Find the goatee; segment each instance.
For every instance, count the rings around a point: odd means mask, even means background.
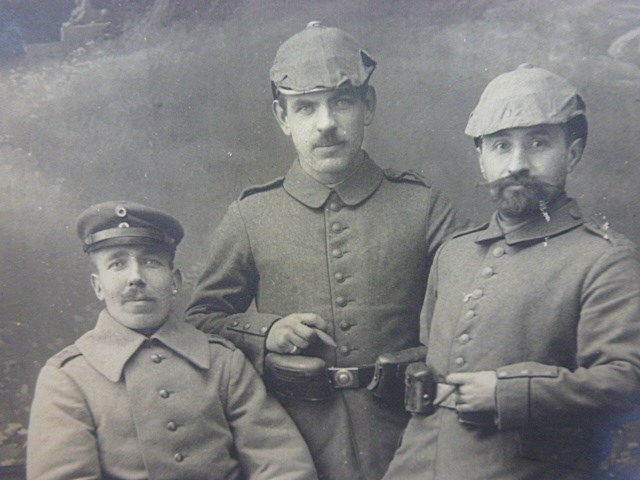
[[[538,178],[527,173],[517,173],[485,184],[489,189],[492,199],[496,202],[498,211],[504,216],[515,218],[526,218],[541,212],[541,205],[546,205],[552,202],[563,190],[563,188],[543,181]]]

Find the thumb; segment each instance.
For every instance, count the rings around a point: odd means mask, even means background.
[[[445,380],[447,384],[458,385],[462,385],[468,382],[469,378],[469,374],[465,373],[452,373],[447,376]]]

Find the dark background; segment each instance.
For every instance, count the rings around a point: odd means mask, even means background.
[[[478,222],[492,211],[485,189],[476,185],[480,179],[472,141],[462,133],[468,116],[488,80],[527,61],[567,76],[584,93],[591,130],[585,156],[570,180],[569,193],[580,200],[585,214],[640,242],[640,226],[636,218],[640,200],[638,183],[640,147],[640,2],[629,0],[394,0],[274,0],[164,1],[148,1],[121,25],[122,35],[42,59],[28,55],[0,68],[0,465],[22,462],[28,409],[37,372],[45,360],[92,326],[99,308],[88,283],[89,267],[75,233],[75,216],[90,204],[113,199],[128,199],[160,207],[178,216],[187,233],[176,261],[188,280],[182,301],[203,265],[208,239],[230,203],[246,187],[285,174],[295,152],[271,116],[268,71],[279,44],[314,19],[350,31],[380,63],[371,80],[378,92],[378,108],[373,125],[367,130],[366,149],[381,166],[418,170],[448,195],[459,209]],[[59,40],[59,24],[68,17],[73,1],[0,2],[0,11],[9,12],[20,27],[27,44]]]

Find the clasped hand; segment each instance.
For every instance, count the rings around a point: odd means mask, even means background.
[[[468,412],[496,411],[496,396],[497,376],[495,371],[478,371],[480,372],[456,373],[449,374],[446,378],[446,383],[457,386],[456,410],[461,413]]]
[[[318,315],[311,313],[294,313],[277,320],[272,326],[268,334],[266,341],[266,349],[273,352],[288,354],[294,354],[301,350],[307,348],[310,344],[319,340],[334,348],[336,347],[336,343],[325,331],[327,327],[326,321]]]

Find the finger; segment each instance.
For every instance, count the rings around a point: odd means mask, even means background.
[[[316,330],[303,324],[298,324],[291,328],[291,332],[292,334],[301,338],[308,342],[311,342],[315,340],[315,334]]]
[[[316,314],[300,314],[300,321],[302,324],[322,330],[326,330],[327,326],[326,322],[323,318]]]
[[[318,338],[327,345],[336,349],[337,345],[333,338],[323,331],[315,328],[314,332],[317,337]]]
[[[456,404],[456,411],[460,413],[467,413],[474,412],[475,410],[473,406],[469,404]]]
[[[447,384],[458,385],[462,385],[469,382],[470,380],[470,375],[466,373],[452,373],[447,376],[445,380]]]
[[[294,346],[301,350],[306,349],[310,344],[310,342],[301,337],[297,335],[292,335],[289,339],[289,349],[292,349]]]

